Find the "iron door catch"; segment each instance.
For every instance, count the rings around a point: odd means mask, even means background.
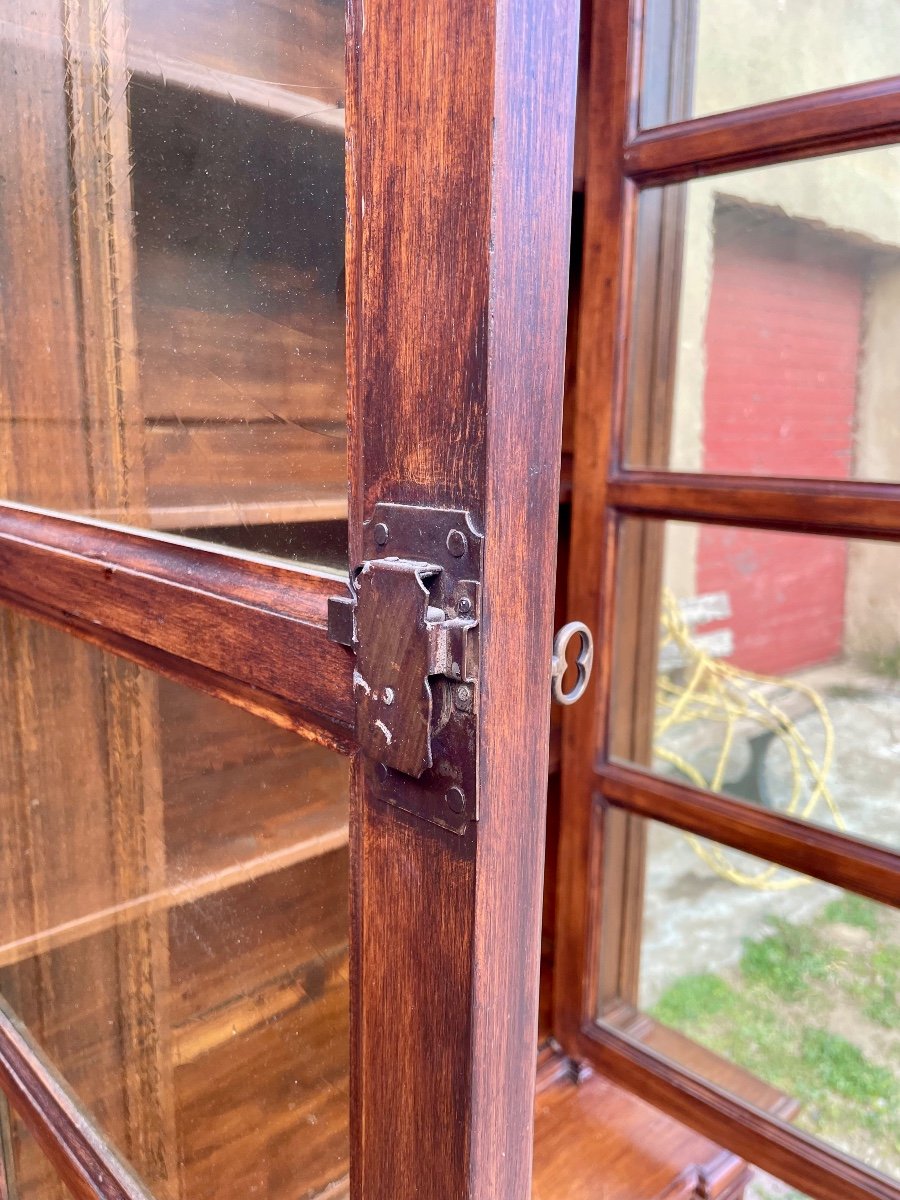
[[[350,596],[329,598],[329,637],[355,651],[354,689],[357,741],[370,762],[373,790],[383,800],[461,834],[477,816],[475,755],[477,710],[479,609],[483,540],[465,511],[379,503],[364,530],[366,559],[351,572]]]

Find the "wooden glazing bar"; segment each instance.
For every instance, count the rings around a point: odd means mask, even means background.
[[[900,1188],[889,1179],[712,1084],[650,1050],[631,1037],[601,1024],[589,1023],[582,1028],[578,1046],[580,1055],[605,1075],[677,1119],[788,1184],[823,1200],[900,1200]]]
[[[660,778],[641,770],[616,764],[604,764],[596,774],[603,798],[610,805],[714,840],[804,874],[866,896],[878,902],[896,907],[900,906],[900,855],[895,851],[756,806]]]
[[[281,724],[304,725],[333,741],[349,736],[354,722],[351,669],[347,656],[327,638],[327,596],[341,593],[347,585],[335,577],[147,534],[140,534],[0,503],[0,600],[71,630],[108,649],[150,666],[164,666],[166,674],[254,709],[266,715],[270,700]]]
[[[894,76],[681,122],[640,132],[624,147],[624,173],[643,186],[670,183],[750,167],[887,144],[900,140],[900,77]]]
[[[732,524],[747,527],[890,540],[900,539],[900,484],[808,479],[781,479],[718,475],[696,475],[658,470],[627,470],[612,476],[608,486],[608,503],[619,512],[654,518]]]
[[[107,1143],[33,1043],[27,1032],[0,998],[0,1087],[76,1200],[152,1200],[150,1193]]]

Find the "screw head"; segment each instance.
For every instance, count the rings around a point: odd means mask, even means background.
[[[448,535],[446,543],[449,553],[456,558],[460,558],[466,553],[468,546],[467,538],[463,532],[454,528]]]
[[[459,598],[457,605],[457,610],[459,614],[464,616],[470,614],[472,610],[472,600],[467,596],[463,596]]]
[[[456,688],[456,696],[459,703],[465,705],[471,702],[472,696],[472,690],[468,685],[462,684]]]
[[[376,545],[383,546],[387,544],[389,537],[389,530],[386,524],[382,523],[377,523],[373,530],[373,535]]]
[[[445,801],[452,812],[459,814],[463,813],[465,809],[466,801],[465,795],[461,788],[454,786],[445,793]]]

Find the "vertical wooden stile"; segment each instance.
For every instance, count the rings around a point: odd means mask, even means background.
[[[361,561],[362,524],[378,501],[464,508],[485,537],[477,751],[480,818],[461,837],[394,809],[367,792],[362,771],[356,773],[352,817],[356,850],[353,1033],[354,1196],[368,1200],[443,1200],[446,1196],[519,1200],[529,1195],[552,624],[578,17],[576,0],[493,0],[450,5],[438,1],[351,3],[348,171],[350,178],[351,562]]]

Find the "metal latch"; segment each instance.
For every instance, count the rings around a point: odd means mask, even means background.
[[[357,741],[369,760],[372,789],[385,801],[461,834],[477,816],[475,755],[479,642],[478,629],[483,540],[464,511],[379,503],[364,530],[365,561],[351,572],[350,596],[329,598],[329,637],[355,650],[354,686]]]

